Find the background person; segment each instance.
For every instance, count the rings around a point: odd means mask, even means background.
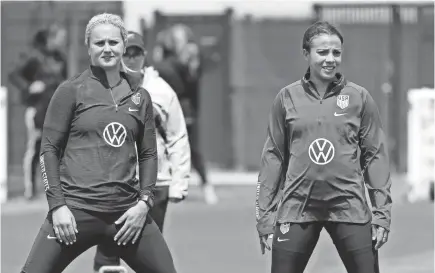
[[[205,200],[209,204],[215,204],[219,201],[214,188],[209,182],[204,159],[200,148],[199,129],[199,104],[201,72],[201,59],[198,45],[193,40],[193,33],[190,28],[180,23],[169,28],[158,35],[157,47],[163,48],[157,52],[162,52],[162,60],[156,64],[156,68],[163,79],[170,84],[176,93],[180,102],[186,122],[188,132],[191,151],[192,166],[198,173]]]
[[[158,226],[161,232],[163,232],[164,221],[169,201],[176,203],[186,199],[188,192],[188,183],[190,176],[190,150],[187,132],[182,110],[176,94],[168,84],[161,78],[152,66],[145,67],[146,51],[142,36],[134,32],[128,32],[128,38],[126,52],[123,57],[124,62],[129,69],[137,71],[142,82],[142,87],[148,91],[153,102],[156,127],[161,129],[156,129],[158,161],[158,170],[154,204],[149,213]],[[105,250],[102,246],[98,246],[94,261],[94,269],[97,273],[101,266],[108,265],[120,265],[120,259],[116,256],[111,257],[106,255]]]
[[[9,81],[20,90],[22,102],[26,106],[25,115],[25,121],[27,137],[27,144],[23,159],[24,196],[29,200],[34,199],[37,195],[37,169],[39,165],[39,156],[41,141],[41,133],[44,120],[48,105],[53,94],[56,89],[67,77],[67,61],[64,55],[66,35],[66,30],[56,25],[51,25],[49,28],[38,31],[33,38],[32,47],[28,52],[22,53],[14,69],[9,75]]]

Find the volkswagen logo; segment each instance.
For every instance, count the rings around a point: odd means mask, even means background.
[[[335,153],[335,149],[332,143],[328,140],[324,138],[319,138],[315,140],[310,144],[308,153],[310,158],[315,164],[320,165],[325,165],[329,163],[334,157]]]
[[[127,133],[125,127],[121,124],[117,122],[112,122],[106,126],[103,132],[103,135],[105,142],[114,147],[119,147],[123,145],[125,141]]]

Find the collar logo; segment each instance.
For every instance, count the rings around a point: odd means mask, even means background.
[[[121,124],[117,122],[112,122],[106,126],[103,132],[103,136],[106,143],[113,147],[120,147],[124,144],[127,134],[126,128]]]
[[[132,102],[137,105],[139,105],[141,101],[141,95],[139,92],[137,93],[131,97]]]
[[[311,143],[309,147],[309,151],[308,151],[311,161],[318,165],[325,165],[332,161],[334,157],[335,153],[335,149],[332,143],[328,140],[324,138],[318,138]]]
[[[337,98],[337,105],[342,109],[346,108],[347,106],[348,108],[349,102],[349,95],[338,95]]]

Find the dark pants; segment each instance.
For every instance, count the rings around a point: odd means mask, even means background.
[[[139,241],[134,244],[129,243],[125,245],[118,246],[113,238],[122,225],[115,225],[114,222],[125,212],[113,213],[99,213],[75,209],[71,209],[76,221],[78,230],[77,237],[77,241],[71,245],[66,245],[48,237],[55,236],[54,233],[50,216],[47,217],[37,236],[31,251],[21,272],[30,273],[60,273],[77,257],[91,247],[97,245],[103,245],[107,252],[111,255],[121,257],[136,273],[176,273],[171,254],[161,233],[152,218],[148,216],[141,234]]]
[[[27,138],[27,145],[23,160],[23,173],[24,175],[25,197],[29,198],[34,197],[37,193],[37,170],[39,167],[39,157],[41,142],[40,129],[34,129],[28,128],[27,133],[28,131]]]
[[[363,224],[336,223],[330,222],[313,222],[300,224],[296,223],[291,223],[288,232],[282,232],[279,225],[275,231],[272,248],[272,273],[303,273],[306,266],[319,238],[322,229],[325,228],[331,237],[348,273],[376,273],[375,264],[375,253],[371,236],[371,223]]]
[[[154,207],[150,210],[149,215],[155,222],[162,233],[163,233],[163,229],[165,214],[166,214],[169,197],[169,186],[157,186],[155,193],[155,202]],[[108,251],[104,245],[98,245],[94,260],[94,270],[97,271],[103,266],[112,265],[120,265],[120,255],[113,255]]]
[[[202,185],[204,185],[208,183],[205,165],[204,164],[204,160],[202,156],[202,154],[200,150],[199,131],[198,124],[197,126],[197,121],[187,125],[187,130],[189,139],[189,143],[191,151],[191,162],[192,166],[198,173],[201,179]]]

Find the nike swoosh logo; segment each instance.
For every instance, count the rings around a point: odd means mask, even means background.
[[[58,238],[57,237],[51,236],[49,233],[47,236],[47,239],[53,240]]]
[[[130,108],[129,106],[128,110],[131,112],[139,111],[137,110],[139,109]]]
[[[277,241],[280,242],[287,241],[290,239],[280,239],[278,236]]]
[[[339,116],[346,115],[346,113],[340,113],[334,112],[334,116]]]

